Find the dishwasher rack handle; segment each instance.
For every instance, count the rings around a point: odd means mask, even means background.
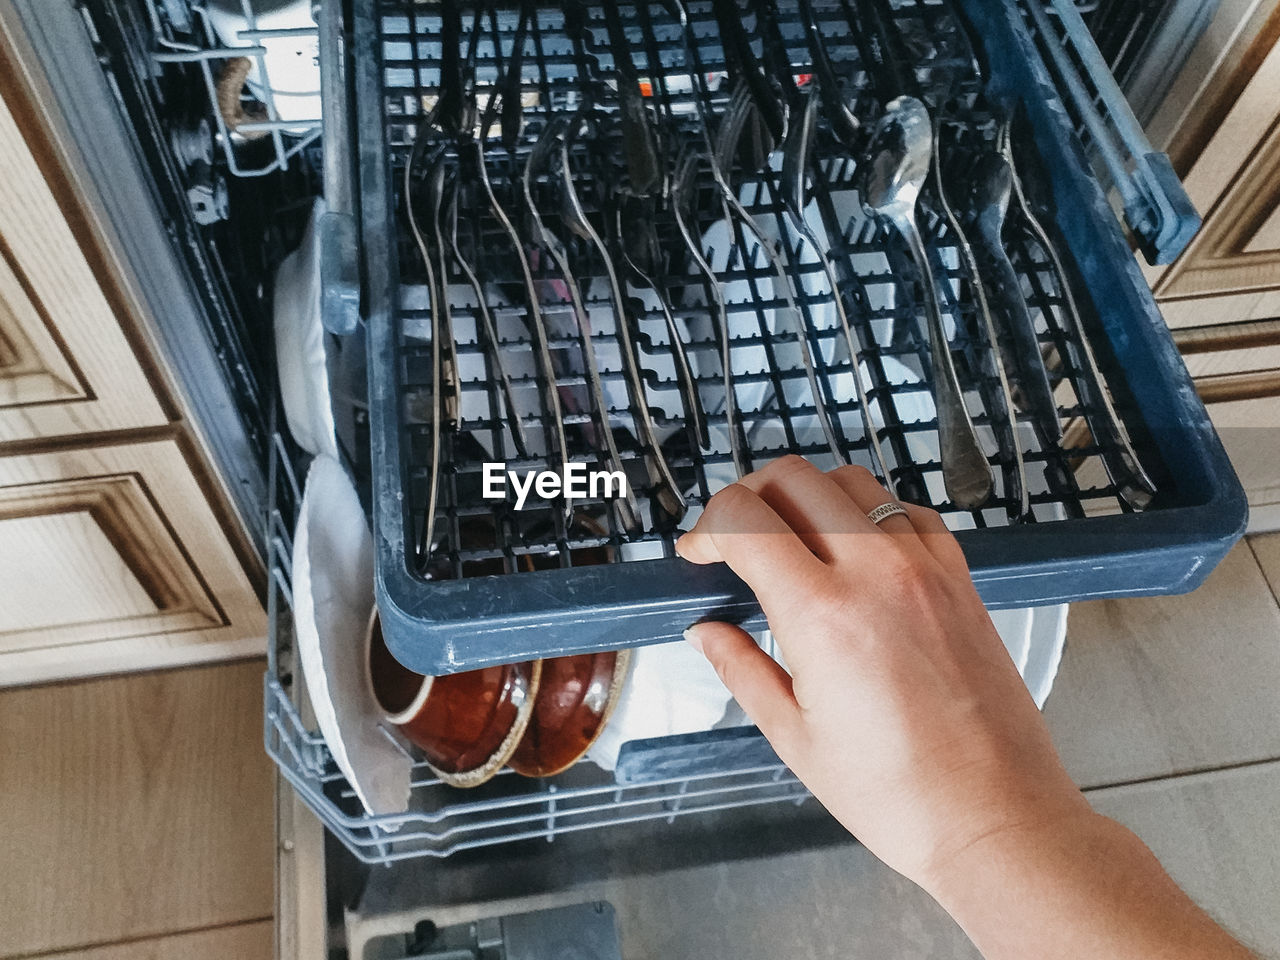
[[[1170,264],[1181,254],[1203,222],[1177,176],[1167,154],[1154,150],[1073,0],[1029,0],[1023,3],[1049,58],[1051,68],[1059,82],[1059,93],[1087,131],[1121,201],[1126,221],[1147,261],[1152,265]],[[1061,32],[1053,27],[1046,5],[1061,25]]]

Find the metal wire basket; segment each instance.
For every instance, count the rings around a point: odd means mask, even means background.
[[[267,521],[270,578],[268,584],[268,667],[264,679],[264,739],[266,750],[283,776],[331,832],[362,862],[382,864],[422,857],[443,858],[462,851],[531,839],[553,840],[560,835],[645,821],[665,820],[718,811],[780,803],[802,803],[810,795],[751,729],[729,731],[728,749],[698,750],[692,759],[682,756],[679,744],[674,742],[676,764],[650,763],[648,754],[637,756],[646,770],[639,776],[626,772],[627,760],[620,761],[620,779],[585,762],[553,780],[524,779],[506,770],[484,787],[463,791],[437,781],[421,758],[414,755],[409,810],[402,814],[371,816],[363,811],[350,785],[338,769],[322,736],[304,720],[304,696],[294,662],[291,581],[292,533],[301,496],[288,445],[277,434],[271,456],[272,503]]]
[[[228,171],[236,177],[261,177],[283,168],[320,138],[323,131],[319,67],[319,30],[312,20],[310,3],[281,0],[211,0],[205,3],[163,3],[145,0],[158,48],[153,54],[154,62],[171,69],[188,68],[199,72]]]

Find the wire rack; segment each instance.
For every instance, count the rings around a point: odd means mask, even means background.
[[[641,783],[616,783],[610,774],[584,762],[555,779],[527,780],[506,770],[484,787],[463,791],[439,782],[415,752],[408,812],[374,817],[364,812],[321,735],[304,720],[303,693],[294,664],[291,579],[292,535],[301,493],[292,464],[290,445],[276,434],[271,457],[272,501],[267,521],[270,574],[268,585],[268,668],[264,678],[264,739],[266,750],[282,774],[335,837],[361,862],[382,864],[422,857],[442,858],[467,850],[533,839],[553,840],[563,834],[630,824],[778,803],[802,803],[811,795],[781,763],[746,759],[681,776],[661,777]]]
[[[235,0],[211,0],[204,4],[145,0],[157,47],[152,56],[156,63],[174,69],[198,70],[228,171],[237,177],[259,177],[287,167],[292,159],[321,137],[318,29],[310,20],[310,4]],[[289,12],[289,26],[268,26],[280,21],[282,11]],[[314,90],[306,90],[313,75]]]
[[[887,228],[866,218],[857,202],[855,165],[835,157],[825,159],[808,215],[829,243],[842,297],[863,344],[866,391],[894,485],[910,499],[935,506],[958,528],[1004,526],[1019,516],[1007,482],[1016,454],[1003,442],[998,378],[954,244],[935,208],[926,210],[926,226],[949,294],[946,307],[969,404],[998,476],[997,493],[983,510],[968,513],[950,503],[943,489],[926,341],[919,327],[908,266]],[[447,439],[438,525],[444,536],[428,561],[422,543],[409,544],[420,574],[443,579],[478,572],[518,572],[527,553],[553,554],[568,567],[577,551],[625,539],[602,500],[578,505],[593,521],[576,527],[562,523],[553,504],[513,512],[481,499],[483,463],[504,459],[512,469],[553,469],[536,371],[525,362],[533,354],[508,254],[481,255],[505,247],[500,226],[475,202],[472,246],[481,283],[499,322],[502,352],[512,369],[519,416],[534,439],[533,457],[522,461],[513,448],[470,290],[460,275],[450,275],[448,287],[462,390],[460,432]],[[789,249],[786,265],[799,293],[796,302],[814,349],[822,395],[814,402],[774,268],[749,236],[729,233],[716,216],[709,177],[704,174],[701,226],[717,273],[728,291],[732,365],[751,468],[796,452],[829,469],[838,464],[819,431],[816,401],[834,415],[845,458],[873,466],[851,383],[854,367],[841,345],[821,267],[785,224],[776,169],[743,179],[738,196],[753,218]],[[633,318],[648,400],[665,455],[681,487],[699,504],[733,478],[716,338],[698,280],[682,268],[666,279],[662,293],[680,314],[714,444],[706,451],[690,441],[690,420],[681,402],[661,313],[650,295]],[[411,541],[423,528],[430,480],[431,417],[414,417],[413,410],[430,411],[429,303],[419,254],[402,225],[397,232],[399,283],[396,327],[401,463],[406,500],[404,532]],[[690,69],[709,78],[706,103],[718,115],[727,100],[723,58],[708,4],[693,5],[698,64],[686,67],[679,28],[659,4],[620,7],[641,69],[653,78],[653,103],[673,141],[697,139]],[[429,7],[388,1],[378,4],[384,126],[393,182],[398,184],[421,115],[439,93],[440,21]],[[612,75],[612,57],[601,26],[593,26],[584,57],[576,53],[556,9],[539,9],[524,56],[526,134],[514,163],[497,148],[490,152],[490,178],[503,196],[548,116],[576,109],[587,87]],[[922,51],[918,71],[936,104],[963,121],[944,127],[955,156],[968,157],[994,138],[996,123],[979,98],[981,78],[965,74],[964,40],[947,4],[911,2],[894,6],[895,26]],[[1114,485],[1080,488],[1074,471],[1102,451],[1088,440],[1069,450],[1048,441],[1023,417],[1017,428],[1036,522],[1125,510]],[[600,262],[578,247],[572,264],[585,293],[613,429],[629,479],[648,502],[642,434],[625,396],[625,372]],[[1062,296],[1043,250],[1020,234],[1013,243],[1027,301],[1055,380],[1062,423],[1083,415]],[[544,261],[538,278],[568,424],[571,459],[593,461],[600,417],[587,396],[578,339],[568,325],[563,286]],[[819,8],[830,53],[855,90],[870,91],[846,5]],[[626,182],[618,130],[606,121],[597,141],[574,156],[576,176],[595,185]],[[496,81],[513,45],[514,21],[502,21],[481,47],[476,71],[481,90]],[[797,74],[810,70],[798,18],[781,17]],[[649,511],[640,541],[659,542],[668,554],[674,531]],[[857,112],[868,130],[879,108],[869,91],[857,99]],[[1124,419],[1139,432],[1141,419],[1119,394]]]

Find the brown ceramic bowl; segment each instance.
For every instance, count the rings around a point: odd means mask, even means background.
[[[565,771],[580,759],[604,730],[624,683],[630,662],[630,650],[579,655],[544,660],[541,680],[530,721],[508,764],[517,773],[532,777],[546,777]]]
[[[386,647],[376,609],[367,630],[367,662],[371,693],[390,724],[396,725],[407,738],[421,749],[432,771],[444,782],[457,787],[476,787],[488,781],[505,765],[520,742],[532,717],[542,670],[541,661],[496,666],[468,672],[436,677],[421,676],[400,664]]]
[[[564,771],[582,757],[603,731],[618,699],[630,665],[630,650],[570,656],[544,660],[541,680],[529,725],[508,764],[516,773],[531,777],[548,777]],[[608,563],[612,553],[606,546],[575,550],[573,556],[574,567]],[[528,567],[537,569],[557,565],[553,555],[524,557]],[[593,534],[603,531],[580,518],[578,524]]]

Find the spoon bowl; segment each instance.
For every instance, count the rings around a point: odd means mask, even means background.
[[[871,215],[896,217],[906,215],[913,218],[917,201],[930,169],[932,150],[932,125],[927,109],[921,101],[911,97],[901,97],[889,103],[873,134],[870,147],[870,160],[865,169],[862,181],[863,202]]]
[[[868,215],[892,222],[906,243],[920,277],[929,339],[943,478],[947,494],[958,507],[970,510],[979,508],[989,499],[995,485],[990,465],[978,441],[976,430],[969,414],[943,322],[938,292],[928,254],[916,221],[916,204],[930,171],[934,144],[933,122],[925,105],[913,97],[899,97],[889,103],[871,138],[871,154],[866,163],[861,183],[862,199]]]

